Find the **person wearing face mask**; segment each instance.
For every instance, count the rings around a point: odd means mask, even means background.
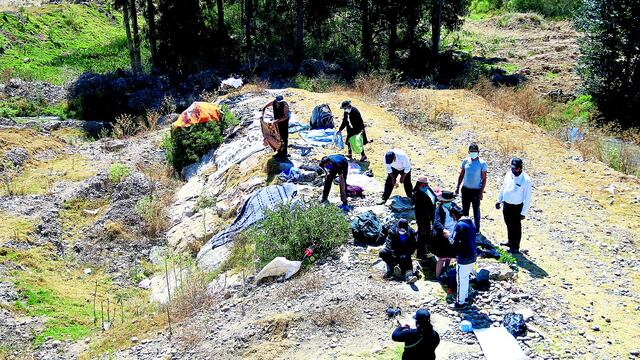
[[[388,232],[384,247],[380,250],[379,255],[382,260],[387,264],[387,272],[385,277],[389,278],[393,275],[399,278],[404,277],[405,282],[413,284],[417,279],[413,270],[411,255],[416,251],[416,236],[415,232],[409,225],[407,220],[403,218],[399,220],[397,224],[392,227]]]
[[[467,300],[469,293],[469,284],[470,276],[473,271],[477,256],[476,241],[476,230],[472,220],[464,216],[458,207],[453,207],[450,212],[452,216],[456,221],[453,233],[449,238],[449,242],[454,246],[456,254],[456,279],[457,289],[456,300],[451,308],[457,309],[464,308],[467,304]]]
[[[385,164],[387,173],[387,177],[385,183],[383,195],[381,199],[376,203],[379,205],[385,204],[389,198],[397,182],[398,176],[400,176],[400,183],[403,184],[406,195],[414,202],[411,178],[411,171],[412,167],[408,156],[404,151],[397,149],[390,149],[385,155]]]
[[[437,199],[438,203],[435,212],[432,234],[432,243],[431,251],[435,256],[437,261],[435,275],[438,280],[442,274],[443,269],[449,265],[451,259],[455,258],[455,250],[449,240],[453,233],[456,224],[456,220],[451,213],[452,208],[460,209],[454,202],[455,194],[449,191],[443,191]]]
[[[487,177],[487,163],[479,157],[479,147],[475,142],[469,145],[469,157],[463,160],[460,167],[460,172],[455,193],[457,196],[460,192],[460,186],[462,185],[461,199],[463,212],[464,216],[469,216],[470,205],[473,205],[474,220],[476,231],[480,234],[480,202],[482,201]]]
[[[346,184],[348,172],[348,159],[342,155],[337,154],[323,157],[319,164],[319,165],[326,173],[322,198],[321,202],[328,203],[328,196],[334,179],[337,177],[339,178],[340,195],[343,209],[348,206],[347,201]]]
[[[344,110],[343,120],[337,132],[339,132],[346,128],[347,134],[345,141],[348,147],[348,157],[352,157],[352,149],[349,141],[351,137],[362,134],[363,140],[363,144],[366,145],[368,141],[365,129],[365,125],[361,114],[357,108],[353,107],[350,100],[346,100],[341,103],[340,109]],[[360,160],[362,162],[368,160],[363,149]]]
[[[437,196],[430,186],[426,177],[422,177],[417,180],[414,190],[415,206],[415,214],[418,231],[417,248],[417,259],[426,259],[427,255],[427,249],[431,246],[430,242],[431,236],[431,225],[435,216],[435,207],[437,200]]]
[[[531,203],[532,183],[531,178],[523,170],[523,161],[519,158],[513,158],[511,161],[511,170],[507,172],[504,178],[503,184],[499,192],[496,204],[496,209],[500,209],[501,205],[503,206],[503,215],[508,234],[508,242],[501,244],[509,247],[509,252],[514,253],[519,253],[522,233],[522,227],[521,222],[525,219]]]

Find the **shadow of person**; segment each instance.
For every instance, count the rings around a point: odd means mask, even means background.
[[[537,278],[545,278],[550,275],[542,268],[530,260],[522,253],[518,253],[513,255],[516,261],[517,266],[524,269],[528,271],[532,277]]]

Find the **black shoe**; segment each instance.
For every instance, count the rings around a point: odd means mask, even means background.
[[[498,245],[508,247],[511,245],[507,242],[503,242]]]

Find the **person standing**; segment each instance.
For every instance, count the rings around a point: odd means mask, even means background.
[[[364,121],[358,109],[352,105],[350,100],[346,100],[341,103],[340,109],[344,110],[343,120],[337,132],[339,132],[346,128],[347,132],[346,142],[348,147],[348,157],[352,157],[352,149],[349,141],[351,137],[361,134],[363,138],[363,145],[367,145],[368,141],[366,133]],[[367,160],[364,149],[363,147],[360,160],[362,162]]]
[[[435,215],[433,224],[431,252],[435,255],[437,261],[436,264],[435,275],[436,279],[441,280],[442,271],[449,265],[451,259],[455,258],[455,250],[451,244],[450,240],[456,225],[456,220],[451,214],[453,209],[460,209],[454,202],[455,194],[449,191],[443,191],[438,198],[438,204],[435,211]]]
[[[396,277],[403,278],[409,284],[415,283],[417,279],[413,271],[413,266],[411,257],[416,249],[416,236],[415,232],[409,225],[407,220],[403,218],[398,221],[398,223],[389,230],[384,246],[379,253],[380,258],[387,264],[387,272],[385,277],[391,277],[394,273]],[[395,270],[397,266],[398,270]]]
[[[502,187],[499,192],[496,204],[496,209],[500,209],[503,204],[503,215],[508,234],[508,242],[500,245],[508,246],[511,253],[519,253],[522,234],[522,226],[521,222],[525,219],[531,203],[532,183],[531,178],[523,170],[523,161],[519,158],[513,158],[511,161],[511,170],[507,172],[504,178]]]
[[[464,159],[461,163],[457,186],[455,192],[456,195],[460,193],[460,186],[462,185],[461,201],[464,216],[469,216],[470,205],[473,206],[474,219],[476,230],[480,234],[480,203],[483,199],[483,195],[486,183],[487,175],[487,163],[479,157],[479,146],[475,143],[471,143],[468,149],[469,153],[469,157]]]
[[[390,149],[385,155],[385,162],[388,175],[385,182],[384,191],[382,198],[377,204],[380,205],[384,204],[389,199],[397,180],[399,174],[400,176],[400,183],[404,184],[404,189],[407,196],[413,200],[413,192],[411,180],[411,164],[408,157],[404,151],[396,149]]]
[[[277,125],[278,132],[283,142],[282,146],[278,149],[276,157],[285,161],[288,156],[288,140],[289,134],[288,132],[290,115],[289,106],[282,95],[277,95],[275,99],[263,107],[262,112],[262,116],[263,118],[267,107],[272,106],[273,112],[273,123]]]
[[[414,190],[416,223],[418,228],[417,253],[417,258],[424,260],[427,256],[427,249],[430,245],[431,233],[431,225],[434,219],[435,213],[435,208],[437,200],[437,196],[430,186],[426,177],[422,177],[417,180]]]
[[[456,224],[450,240],[454,247],[456,255],[456,270],[457,292],[456,301],[453,305],[453,308],[457,309],[465,307],[469,291],[469,283],[471,272],[473,271],[477,256],[476,251],[476,229],[471,219],[463,216],[463,212],[458,208],[451,208],[451,216],[456,220]]]
[[[414,316],[416,327],[414,330],[408,325],[399,325],[392,334],[392,340],[398,342],[405,342],[404,352],[403,350],[402,360],[435,360],[436,356],[435,351],[440,342],[439,334],[434,330],[430,320],[430,314],[428,310],[424,309],[419,309]]]
[[[334,179],[337,177],[339,178],[340,195],[343,209],[348,206],[347,200],[346,185],[348,170],[348,160],[345,156],[338,154],[323,157],[320,162],[319,165],[326,173],[322,198],[321,202],[326,203],[328,202],[328,196]]]

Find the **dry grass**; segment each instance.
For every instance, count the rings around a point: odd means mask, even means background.
[[[285,283],[283,287],[277,290],[274,295],[279,299],[291,299],[299,297],[302,294],[316,293],[323,288],[327,280],[325,277],[319,274],[307,274],[304,276],[295,278]]]
[[[140,200],[136,205],[136,210],[143,219],[144,221],[144,235],[145,235],[151,238],[156,238],[168,229],[169,223],[167,216],[167,210],[173,202],[173,193],[171,192],[165,191],[158,196],[146,197]]]
[[[123,114],[116,117],[114,126],[113,127],[113,135],[117,138],[122,139],[137,134],[141,129],[138,118],[129,114]]]
[[[443,103],[435,102],[427,96],[422,94],[417,97],[408,97],[404,91],[398,93],[391,97],[390,104],[403,125],[420,130],[443,130],[450,131],[455,125],[455,121],[453,118],[453,112],[448,102]]]
[[[176,294],[172,294],[171,301],[169,306],[172,322],[180,322],[190,317],[202,309],[209,308],[216,304],[219,299],[211,295],[207,287],[208,283],[206,274],[199,271],[193,266],[190,271],[181,282]]]
[[[365,75],[360,75],[355,79],[353,89],[356,93],[362,95],[375,99],[388,99],[399,89],[399,85],[390,74],[367,74]]]
[[[23,241],[28,240],[29,236],[35,229],[35,222],[32,220],[27,218],[14,216],[0,212],[0,246],[10,241],[22,242]]]
[[[542,98],[533,86],[527,85],[521,88],[505,87],[495,87],[488,79],[484,79],[473,87],[472,91],[486,99],[491,105],[505,112],[515,115],[528,122],[537,124],[539,120],[548,116],[553,110],[552,105],[549,101]]]
[[[326,308],[313,313],[309,315],[309,320],[317,326],[321,328],[328,327],[347,327],[353,324],[355,320],[355,311],[354,307],[348,306],[333,306],[335,307]]]
[[[50,150],[60,150],[64,145],[63,143],[53,136],[39,134],[35,131],[30,129],[14,129],[13,128],[0,130],[0,154],[4,154],[5,151],[18,147],[23,148],[29,152],[32,155],[41,151]]]

